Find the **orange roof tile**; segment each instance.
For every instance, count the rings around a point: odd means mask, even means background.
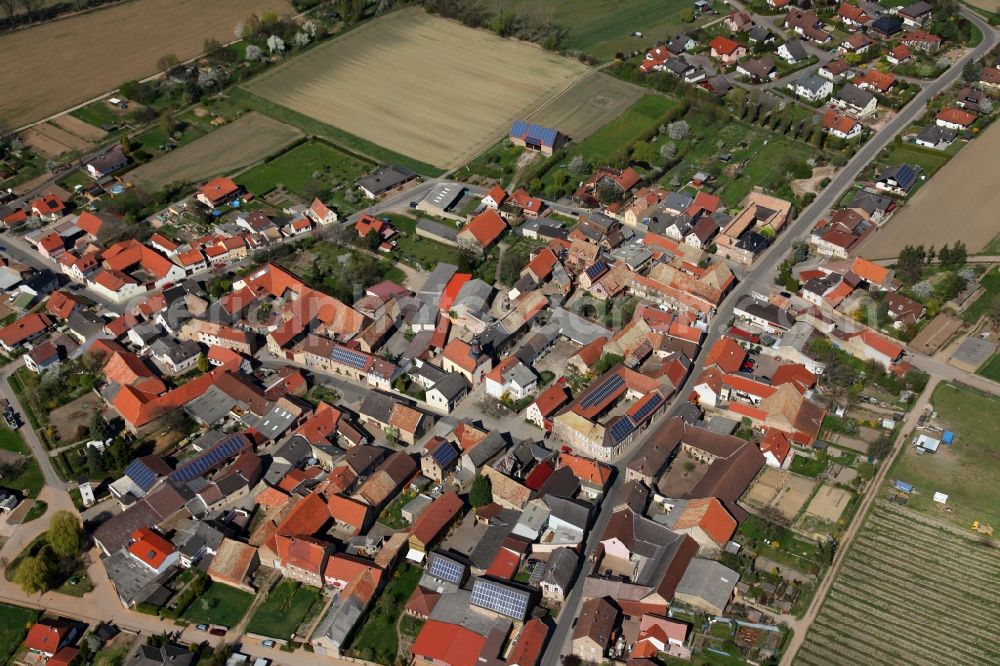
[[[500,237],[507,228],[507,224],[494,209],[490,208],[484,211],[472,219],[459,233],[461,235],[467,232],[473,236],[481,247],[487,248],[493,245]]]
[[[706,368],[715,365],[727,373],[734,373],[739,371],[746,359],[747,353],[745,349],[737,342],[731,338],[726,337],[722,337],[710,348],[706,356],[704,365]]]
[[[166,539],[147,527],[136,529],[131,535],[132,541],[128,547],[128,552],[134,557],[154,569],[159,569],[164,563],[167,557],[175,551],[173,545]]]
[[[411,653],[417,658],[426,659],[442,666],[477,666],[482,651],[487,641],[484,637],[463,626],[450,624],[431,619],[424,624],[411,649]]]

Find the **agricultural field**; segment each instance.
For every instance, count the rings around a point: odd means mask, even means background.
[[[1000,382],[1000,354],[996,354],[976,372],[978,374],[994,381]]]
[[[894,258],[905,245],[913,243],[916,238],[925,245],[939,247],[960,240],[964,242],[970,254],[980,253],[996,234],[996,220],[994,212],[1000,205],[1000,190],[990,178],[969,178],[969,173],[988,173],[995,163],[995,156],[1000,149],[1000,130],[995,123],[968,145],[913,196],[899,212],[865,244],[860,253],[864,258],[875,259]],[[941,219],[954,220],[953,224],[941,225]]]
[[[575,141],[582,141],[599,129],[615,119],[647,93],[646,89],[603,73],[597,72],[587,77],[560,95],[550,103],[527,118],[533,123],[556,128]]]
[[[70,115],[63,115],[48,122],[37,125],[21,133],[19,137],[23,144],[40,154],[48,158],[54,159],[67,152],[82,152],[91,148],[104,139],[108,135],[105,131]]]
[[[1000,576],[1000,559],[972,535],[944,527],[916,513],[879,500],[853,544],[794,661],[795,665],[916,664],[994,664],[1000,662],[1000,646],[995,639],[1000,627],[1000,606],[996,605],[995,582]]]
[[[206,38],[231,41],[235,24],[250,15],[271,11],[289,13],[291,8],[286,0],[218,0],[208,3],[198,0],[137,0],[4,34],[0,38],[0,52],[18,55],[0,68],[0,89],[18,93],[4,95],[0,103],[0,123],[14,128],[41,119],[102,94],[128,80],[142,78],[155,72],[158,59],[171,52],[183,61],[199,54]]]
[[[644,49],[657,40],[665,40],[682,31],[689,31],[713,17],[705,17],[689,24],[682,21],[682,14],[693,7],[689,0],[632,0],[626,3],[603,0],[517,0],[510,8],[539,13],[551,17],[552,21],[568,30],[568,37],[560,44],[563,48],[591,54],[601,61],[611,60],[617,52],[628,52]],[[643,38],[631,36],[633,32],[643,32]]]
[[[251,112],[207,135],[129,172],[128,179],[133,183],[155,190],[173,182],[182,181],[197,182],[219,174],[228,174],[273,154],[303,136],[299,130],[255,112]]]
[[[326,201],[332,200],[339,210],[356,210],[359,206],[344,200],[344,193],[353,189],[355,180],[376,167],[369,163],[320,141],[310,141],[299,145],[267,162],[253,168],[239,176],[240,184],[256,195],[261,196],[280,185],[297,196],[307,199],[319,196]]]
[[[966,528],[975,520],[985,521],[1000,528],[1000,398],[983,395],[968,389],[941,383],[932,394],[932,404],[937,412],[936,423],[955,432],[955,443],[951,446],[941,445],[935,454],[916,455],[914,447],[908,444],[897,458],[889,474],[889,479],[899,479],[914,485],[915,491],[909,498],[907,507]],[[931,500],[935,492],[947,493],[950,512],[946,512],[943,506]]]
[[[254,95],[391,150],[441,168],[460,165],[498,140],[508,130],[512,119],[525,117],[588,71],[584,65],[525,43],[508,40],[412,9],[399,11],[370,22],[264,73],[244,86]]]

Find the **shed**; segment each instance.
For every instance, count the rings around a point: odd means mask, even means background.
[[[915,443],[916,447],[930,453],[935,453],[940,445],[940,440],[929,436],[925,434],[921,434]]]
[[[954,432],[945,430],[942,436],[941,442],[948,446],[952,446],[954,439]]]
[[[894,487],[898,490],[904,492],[908,494],[912,493],[914,489],[913,485],[907,482],[898,479],[894,481]]]

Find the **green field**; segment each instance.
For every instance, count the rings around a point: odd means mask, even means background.
[[[982,316],[988,313],[994,302],[1000,295],[1000,269],[994,267],[981,277],[980,282],[981,285],[986,291],[962,313],[962,319],[968,323],[974,323],[979,320]]]
[[[349,150],[356,151],[374,160],[404,166],[424,175],[433,177],[443,174],[444,170],[408,157],[382,147],[338,128],[319,121],[253,94],[239,87],[228,90],[228,96],[237,104],[243,108],[256,110],[277,120],[297,127],[307,134],[325,137],[332,142]]]
[[[70,112],[70,115],[96,127],[100,127],[105,124],[116,125],[125,120],[125,114],[116,112],[106,99],[101,99],[74,110]]]
[[[321,595],[317,589],[289,580],[283,580],[269,594],[267,598],[257,609],[247,626],[247,632],[285,640],[290,639],[304,619],[308,616],[314,604],[321,603]]]
[[[942,151],[906,143],[895,143],[888,150],[888,157],[880,158],[879,162],[892,166],[905,163],[911,166],[918,166],[922,169],[922,173],[928,177],[932,175],[949,161],[953,155],[951,148],[959,149],[964,143],[956,140],[948,150]]]
[[[220,625],[228,628],[236,626],[242,619],[253,602],[254,596],[246,591],[214,582],[205,593],[188,606],[182,615],[184,619],[192,623],[203,623]]]
[[[430,270],[438,263],[447,262],[454,263],[458,252],[457,248],[444,245],[416,235],[415,230],[417,222],[414,218],[404,215],[388,213],[380,216],[389,218],[393,224],[403,233],[397,240],[397,248],[393,251],[392,256],[395,260],[403,261],[416,266]]]
[[[0,604],[0,663],[11,663],[13,656],[26,635],[29,627],[38,618],[38,612],[33,610],[4,604]]]
[[[377,166],[369,163],[320,141],[311,141],[300,144],[281,155],[242,174],[238,178],[241,184],[257,196],[265,194],[280,184],[294,194],[305,199],[311,199],[318,196],[329,202],[331,198],[339,210],[357,210],[358,206],[344,200],[343,193],[353,189],[355,180]]]
[[[827,463],[826,459],[812,458],[800,455],[795,455],[789,468],[791,472],[812,478],[814,478],[826,469]]]
[[[977,374],[997,382],[1000,382],[1000,354],[996,354],[985,364],[977,371]]]
[[[938,422],[955,433],[955,442],[951,447],[941,445],[936,454],[915,455],[913,446],[908,443],[896,460],[889,474],[890,479],[898,479],[914,484],[915,492],[908,498],[908,507],[967,528],[973,520],[982,520],[1000,528],[1000,398],[987,396],[949,384],[941,384],[934,391],[932,402],[938,414]],[[947,494],[951,513],[946,513],[941,505],[931,501],[935,491]]]
[[[26,491],[29,498],[36,498],[44,485],[44,479],[40,467],[19,433],[12,431],[5,426],[0,426],[0,449],[11,452],[20,454],[25,457],[25,465],[19,474],[11,478],[3,480],[3,485],[11,490]],[[29,424],[22,427],[30,427]]]
[[[404,564],[400,568],[378,598],[352,644],[351,650],[364,659],[384,664],[393,664],[397,654],[397,641],[396,624],[401,614],[403,606],[413,593],[422,575],[422,569]]]
[[[512,7],[532,13],[550,16],[553,22],[568,29],[568,37],[560,44],[563,49],[591,54],[602,61],[610,60],[616,53],[645,49],[658,40],[665,40],[682,31],[687,31],[708,19],[685,24],[681,19],[681,13],[693,6],[689,0],[632,0],[625,2],[618,0],[518,0]],[[629,36],[634,32],[643,32],[643,38]]]

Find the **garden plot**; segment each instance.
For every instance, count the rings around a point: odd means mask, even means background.
[[[847,491],[842,489],[824,485],[818,491],[806,509],[805,516],[815,518],[830,523],[835,523],[840,519],[850,500],[851,494]]]
[[[743,499],[749,503],[762,508],[768,506],[776,496],[779,490],[784,484],[789,474],[785,471],[770,467],[767,467],[748,490]]]
[[[798,515],[809,499],[817,482],[812,479],[795,475],[790,475],[785,484],[779,491],[777,498],[772,502],[772,506],[788,520],[792,520]]]

